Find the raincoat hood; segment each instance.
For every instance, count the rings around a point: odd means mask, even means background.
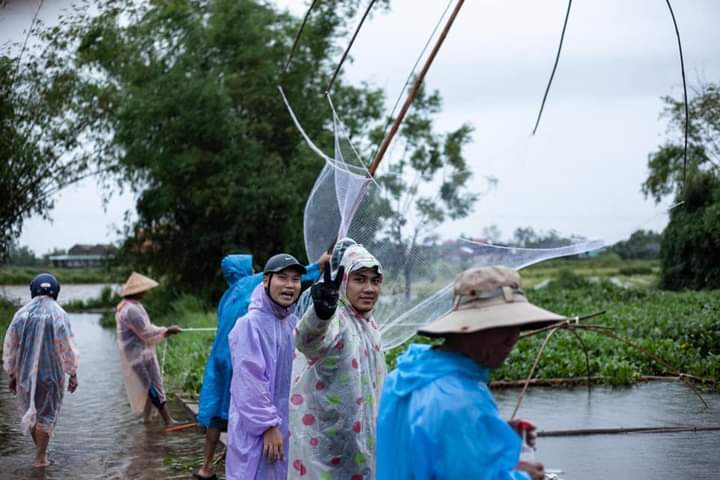
[[[350,304],[347,298],[347,284],[350,273],[366,268],[377,268],[378,274],[383,275],[383,268],[381,263],[362,245],[356,244],[348,247],[339,265],[344,267],[344,277],[341,284],[340,291],[341,296],[344,302],[350,307]]]
[[[294,303],[288,307],[283,307],[272,300],[266,290],[263,284],[261,283],[253,291],[250,304],[248,311],[258,310],[263,314],[268,315],[272,315],[278,318],[283,319],[294,313],[296,308],[296,303]]]
[[[230,287],[242,278],[253,274],[252,255],[248,254],[233,254],[224,257],[221,262],[221,268],[224,276]]]
[[[397,359],[397,376],[393,388],[395,394],[402,397],[410,394],[437,379],[453,373],[468,377],[473,380],[485,383],[489,380],[490,370],[479,365],[471,359],[461,354],[434,349],[429,345],[412,344],[405,353]]]

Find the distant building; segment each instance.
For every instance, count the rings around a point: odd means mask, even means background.
[[[100,244],[94,245],[86,245],[76,244],[68,250],[67,254],[49,256],[48,260],[52,263],[53,267],[60,268],[77,268],[100,267],[106,264],[109,259],[114,255],[116,248],[111,245],[104,245]]]

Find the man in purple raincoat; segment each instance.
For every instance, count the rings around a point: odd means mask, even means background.
[[[226,460],[226,476],[228,480],[286,480],[288,468],[288,417],[290,384],[294,351],[293,332],[296,325],[295,304],[301,291],[301,276],[307,269],[289,254],[280,254],[272,257],[265,265],[263,283],[257,286],[253,292],[248,313],[239,319],[228,336],[233,368],[228,425],[228,444]]]

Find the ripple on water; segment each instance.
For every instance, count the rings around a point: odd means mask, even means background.
[[[152,424],[147,426],[130,412],[122,380],[114,331],[100,328],[98,315],[71,314],[71,322],[80,354],[79,388],[73,395],[66,392],[56,429],[50,444],[51,466],[43,470],[33,469],[31,465],[34,447],[29,436],[23,436],[19,429],[19,417],[15,399],[7,390],[6,375],[0,376],[0,453],[2,469],[0,476],[3,480],[26,479],[67,479],[71,478],[108,479],[156,479],[189,478],[189,473],[168,463],[179,465],[195,463],[203,456],[204,436],[198,428],[164,435],[159,418],[155,418]],[[190,420],[182,405],[171,400],[168,407],[176,418]]]

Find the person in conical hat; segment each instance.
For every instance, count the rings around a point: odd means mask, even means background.
[[[129,401],[133,413],[138,415],[143,414],[145,422],[149,422],[153,406],[158,410],[166,426],[175,424],[166,407],[166,399],[161,372],[155,349],[157,344],[167,337],[181,332],[181,328],[176,325],[165,327],[157,326],[152,323],[141,301],[146,292],[158,286],[158,282],[134,271],[123,286],[121,292],[123,299],[116,308],[117,341],[120,352],[121,363]]]
[[[519,462],[521,447],[521,421],[507,422],[500,416],[487,384],[491,369],[500,367],[512,350],[522,331],[541,328],[566,319],[529,303],[520,287],[520,278],[517,272],[507,267],[497,266],[470,269],[458,274],[454,285],[455,301],[453,311],[417,331],[421,335],[445,340],[440,346],[413,344],[397,359],[397,368],[387,376],[383,389],[378,417],[377,480],[436,479],[529,479],[536,480],[544,478],[543,464]],[[529,423],[528,445],[534,446],[535,428]]]

